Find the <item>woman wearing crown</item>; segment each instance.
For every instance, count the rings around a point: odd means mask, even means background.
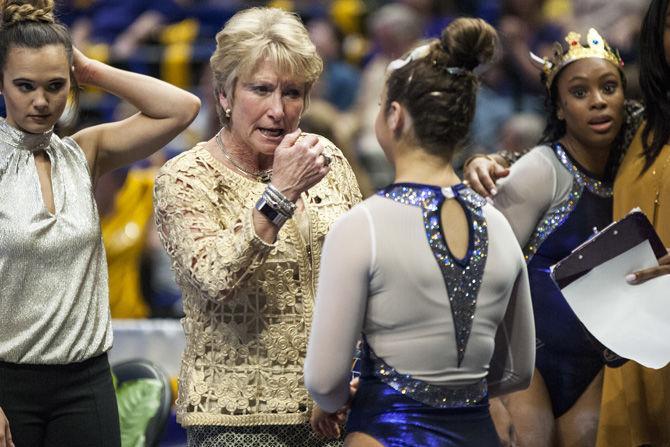
[[[494,203],[508,218],[524,251],[528,265],[536,327],[536,370],[530,388],[503,398],[522,445],[543,447],[555,445],[593,445],[595,441],[602,384],[602,371],[605,364],[620,365],[621,359],[605,350],[581,325],[549,275],[549,268],[590,237],[594,228],[602,228],[612,221],[612,183],[622,149],[630,139],[630,130],[636,128],[634,107],[624,103],[625,80],[621,68],[623,64],[617,52],[611,49],[595,29],[590,29],[585,45],[578,33],[568,33],[566,49],[558,43],[550,59],[533,58],[542,66],[542,81],[546,88],[549,115],[541,143],[511,167],[508,178],[499,183],[498,191],[493,189]],[[477,177],[467,176],[471,183]]]

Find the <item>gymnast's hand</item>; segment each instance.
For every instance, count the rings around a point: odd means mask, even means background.
[[[659,276],[670,274],[670,249],[666,249],[669,253],[659,259],[659,265],[632,273],[626,276],[626,280],[631,284],[639,284]]]
[[[512,421],[511,415],[505,405],[504,398],[499,397],[490,399],[490,411],[496,431],[500,440],[502,447],[514,447],[518,445],[518,441],[516,431]]]
[[[467,161],[463,168],[463,176],[466,182],[472,189],[483,197],[495,196],[497,192],[495,185],[496,181],[501,178],[508,176],[510,171],[491,156],[477,155]]]
[[[13,443],[8,421],[2,409],[0,407],[0,447],[15,447],[14,443]]]
[[[359,387],[359,378],[355,378],[350,381],[350,396],[346,404],[335,413],[328,413],[324,411],[316,404],[310,419],[310,423],[313,430],[318,434],[326,438],[333,439],[339,438],[341,434],[341,430],[340,426],[345,422],[348,411],[351,407],[351,403]]]
[[[334,413],[328,413],[323,410],[316,404],[309,421],[314,432],[328,439],[335,439],[339,438],[341,434],[341,430],[340,426],[344,421],[346,417],[346,409],[341,409]]]

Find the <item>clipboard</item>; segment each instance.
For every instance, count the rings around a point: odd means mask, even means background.
[[[631,249],[646,240],[648,240],[654,254],[657,259],[667,254],[665,247],[646,215],[638,209],[634,209],[624,218],[607,226],[593,237],[573,250],[571,254],[551,267],[550,276],[561,290],[599,265],[600,265]]]

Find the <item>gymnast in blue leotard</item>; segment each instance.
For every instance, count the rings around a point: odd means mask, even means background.
[[[376,123],[377,138],[396,169],[395,182],[355,207],[332,226],[324,244],[316,304],[305,367],[305,384],[320,408],[312,417],[313,428],[323,435],[337,434],[338,413],[351,407],[347,423],[347,442],[356,445],[397,447],[401,446],[492,447],[501,445],[489,412],[488,398],[527,387],[533,370],[535,336],[525,261],[513,231],[500,212],[461,182],[450,163],[454,152],[465,141],[473,115],[478,80],[472,69],[492,58],[497,38],[492,27],[480,19],[457,19],[445,29],[441,38],[415,49],[406,57],[391,63]],[[362,332],[361,382],[351,402],[349,382],[351,355]]]
[[[594,445],[602,383],[602,370],[605,363],[621,361],[604,349],[581,324],[550,277],[550,268],[591,236],[595,230],[604,228],[612,219],[612,182],[627,130],[634,129],[634,113],[625,114],[622,62],[617,53],[609,47],[595,30],[591,29],[584,44],[577,33],[566,36],[567,50],[557,51],[551,59],[542,61],[543,78],[551,108],[542,144],[533,149],[512,166],[509,177],[500,182],[494,204],[509,220],[527,259],[537,334],[536,373],[529,389],[506,398],[505,402],[522,445],[534,446],[569,445]],[[626,115],[632,120],[624,125]]]

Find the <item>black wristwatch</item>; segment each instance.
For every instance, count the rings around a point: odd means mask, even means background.
[[[280,229],[288,219],[288,217],[279,212],[272,207],[266,200],[264,196],[261,196],[254,207],[265,216],[275,225]]]

